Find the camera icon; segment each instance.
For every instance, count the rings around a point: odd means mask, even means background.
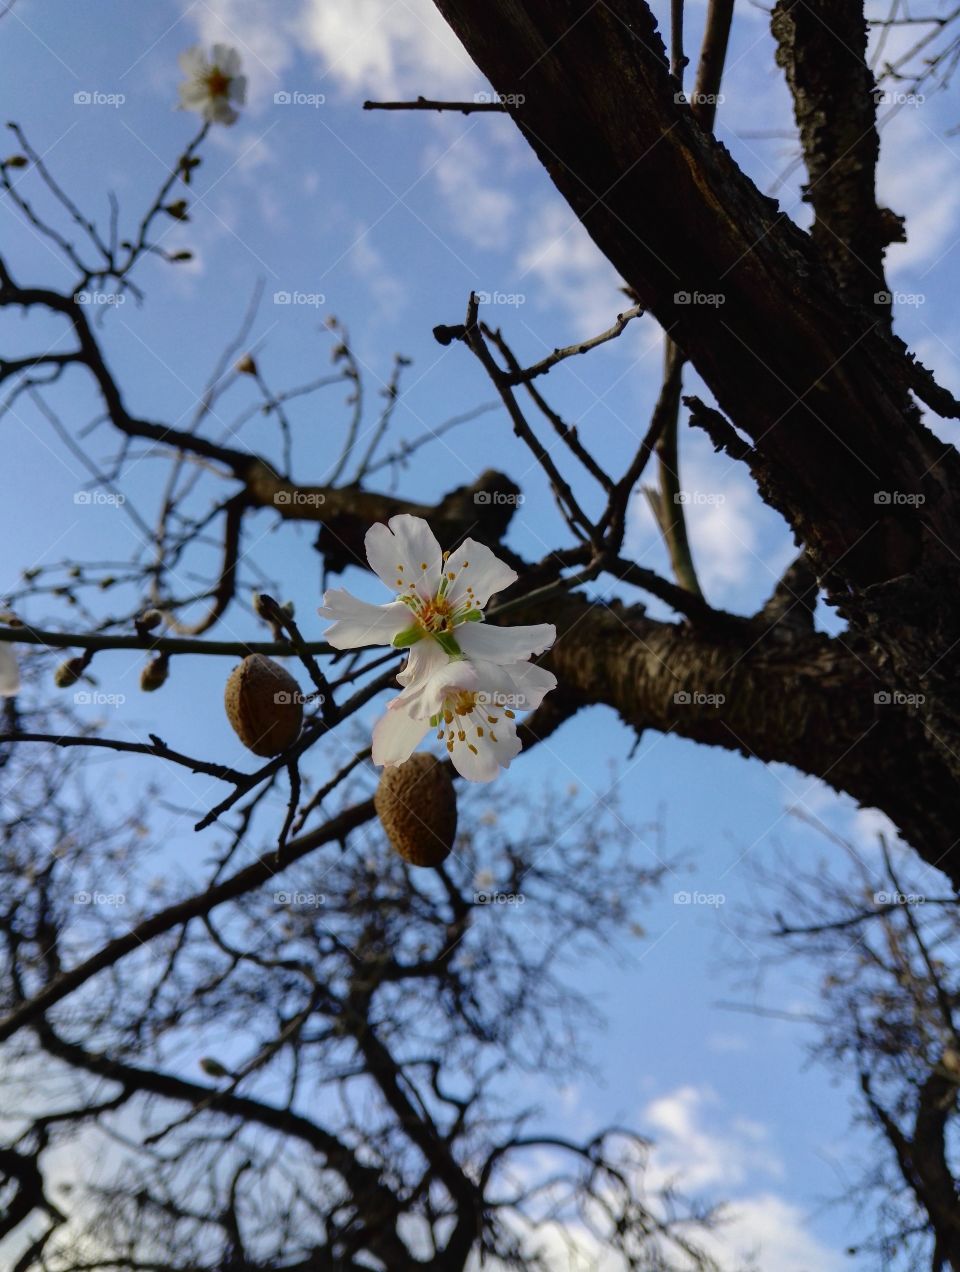
[[[92,502],[92,494],[88,491],[80,491],[74,493],[73,502],[77,505],[90,505]]]
[[[674,893],[673,898],[674,904],[683,905],[689,905],[691,902],[691,894],[687,891],[681,891]]]
[[[74,898],[73,899],[75,904],[86,905],[90,904],[92,898],[90,893],[86,891],[81,891],[74,894]]]
[[[492,501],[491,493],[487,491],[479,491],[474,493],[474,502],[478,505],[489,505]]]
[[[479,905],[489,904],[491,899],[490,893],[483,891],[479,891],[474,893],[474,900],[475,904],[481,904]]]
[[[290,104],[291,100],[291,96],[290,92],[281,90],[275,93],[273,99],[275,104]]]
[[[277,904],[284,905],[290,904],[291,900],[291,894],[284,891],[274,893],[274,899]]]
[[[689,492],[681,491],[674,494],[673,499],[675,504],[684,505],[690,503],[690,497]]]
[[[288,691],[278,691],[274,696],[274,703],[278,705],[289,705],[293,700],[292,694]]]
[[[888,306],[893,303],[893,296],[891,292],[887,291],[879,291],[874,294],[873,300],[875,304]]]
[[[73,698],[75,705],[90,705],[93,701],[93,695],[87,691],[78,691]]]
[[[892,696],[890,692],[886,691],[879,691],[874,694],[874,703],[877,705],[890,705],[892,702]]]
[[[90,92],[86,91],[78,91],[73,96],[73,100],[74,104],[82,105],[83,104],[90,104],[92,100],[92,96]]]
[[[279,291],[274,293],[273,300],[275,304],[289,305],[292,299],[290,292],[284,291]]]
[[[74,301],[79,305],[89,305],[92,301],[91,294],[85,291],[81,291],[74,295]]]
[[[674,303],[678,305],[689,305],[691,302],[691,294],[686,291],[679,291],[674,294]]]
[[[673,702],[678,705],[690,705],[692,701],[691,694],[687,691],[678,691],[673,696]]]
[[[874,505],[890,505],[892,502],[892,492],[880,491],[874,493]]]
[[[274,503],[278,505],[287,505],[291,503],[291,493],[288,491],[280,491],[275,493],[274,498]]]

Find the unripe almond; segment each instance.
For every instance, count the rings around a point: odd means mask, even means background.
[[[231,673],[225,688],[225,709],[231,725],[243,744],[255,754],[262,757],[276,756],[288,748],[299,737],[303,715],[302,697],[298,683],[282,666],[262,655],[253,654],[246,657]]]
[[[401,765],[384,769],[374,797],[376,811],[393,847],[405,861],[418,866],[439,866],[450,853],[456,836],[457,820],[456,794],[448,766],[427,751],[414,755]]]

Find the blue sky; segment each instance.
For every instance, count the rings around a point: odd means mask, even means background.
[[[192,42],[222,39],[240,49],[250,81],[248,106],[235,128],[215,128],[191,192],[191,221],[167,224],[164,247],[194,251],[191,263],[147,262],[139,277],[147,303],[116,306],[103,317],[104,343],[134,411],[173,423],[188,420],[218,354],[233,334],[259,281],[265,292],[250,341],[271,388],[301,383],[330,370],[330,314],[347,324],[373,398],[397,351],[411,358],[394,434],[409,440],[494,396],[465,349],[435,343],[432,326],[460,320],[471,288],[515,298],[491,311],[522,360],[606,327],[625,303],[617,278],[576,223],[506,118],[363,113],[364,97],[469,96],[487,86],[425,0],[301,0],[279,7],[242,0],[161,0],[147,7],[102,0],[95,12],[66,0],[20,0],[0,27],[4,117],[18,120],[63,185],[90,215],[106,220],[108,189],[116,192],[129,231],[195,128],[195,118],[176,111],[177,54]],[[625,818],[641,826],[662,812],[667,850],[690,863],[643,917],[647,934],[621,966],[586,967],[579,977],[610,1008],[611,1024],[596,1052],[601,1081],[583,1080],[552,1097],[571,1127],[587,1132],[614,1117],[632,1121],[661,1140],[658,1169],[683,1168],[693,1186],[735,1204],[728,1249],[762,1248],[764,1265],[790,1272],[832,1272],[855,1233],[845,1212],[821,1205],[866,1141],[847,1131],[852,1091],[805,1064],[801,1029],[717,1008],[720,999],[807,1006],[812,976],[771,970],[759,988],[745,987],[733,959],[756,968],[764,953],[744,943],[734,914],[752,903],[752,866],[781,851],[808,866],[827,850],[823,840],[788,812],[796,804],[866,846],[882,822],[799,773],[648,733],[633,753],[634,737],[604,708],[579,718],[511,770],[504,782],[572,781],[601,793],[616,760]],[[960,387],[955,354],[960,139],[946,135],[955,120],[945,97],[886,111],[880,197],[907,219],[910,241],[889,254],[899,330],[955,393]],[[131,550],[135,529],[121,508],[74,504],[88,477],[29,402],[3,421],[5,477],[0,595],[15,589],[20,568],[73,555],[95,559]],[[712,497],[691,510],[690,532],[705,591],[714,602],[748,613],[763,601],[794,549],[783,521],[759,502],[746,475],[691,431],[682,437],[684,486]],[[736,21],[717,132],[754,179],[804,224],[789,105],[762,11],[744,3]],[[661,347],[655,323],[642,318],[615,342],[549,376],[549,398],[606,463],[621,465],[645,429],[658,386]],[[117,654],[96,663],[102,690],[125,697],[104,715],[111,734],[158,732],[172,745],[242,765],[246,758],[221,713],[222,678],[207,659],[177,662],[167,689],[147,700],[136,689],[140,660]],[[398,490],[427,501],[495,463],[520,483],[526,495],[508,542],[531,560],[566,537],[542,478],[497,410],[431,444],[400,478]],[[296,607],[306,633],[319,637],[319,575],[309,527],[277,534],[274,518],[258,515],[252,555]],[[317,482],[332,465],[346,415],[340,386],[312,398],[299,412],[293,475]],[[65,286],[70,278],[53,251],[4,208],[1,239],[18,281]],[[157,870],[187,870],[196,850],[187,819],[173,815],[158,828]],[[77,374],[50,391],[49,400],[73,430],[99,411],[91,386]],[[63,338],[59,324],[7,315],[0,319],[5,354]],[[641,496],[630,511],[629,546],[636,559],[666,571],[665,556]],[[158,459],[142,458],[121,484],[132,505],[150,508],[164,469]],[[214,431],[227,427],[253,398],[243,379],[218,404]],[[256,417],[241,435],[249,446],[279,455],[274,428]],[[210,784],[180,775],[172,779],[178,802],[208,805]],[[153,768],[116,764],[117,789],[136,792]],[[724,894],[717,907],[675,905],[677,890]],[[29,170],[21,188],[40,207],[44,194]],[[94,433],[93,453],[110,455],[116,439]],[[692,49],[704,6],[688,5]],[[312,295],[312,303],[276,304],[276,293]],[[255,634],[255,621],[230,617],[231,632]],[[58,616],[42,605],[26,616],[39,623]],[[934,426],[953,441],[956,426]]]

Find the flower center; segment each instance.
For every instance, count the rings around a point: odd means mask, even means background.
[[[231,79],[222,72],[217,66],[212,67],[205,80],[208,91],[212,97],[223,97],[227,95],[229,90]]]
[[[421,601],[417,614],[417,622],[427,635],[452,631],[455,624],[453,607],[450,602],[441,596],[436,596],[428,600]]]

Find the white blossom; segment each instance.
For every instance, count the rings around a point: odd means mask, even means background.
[[[468,780],[491,781],[522,748],[514,724],[518,712],[534,709],[557,683],[554,674],[528,661],[551,646],[557,633],[551,624],[504,627],[484,624],[484,610],[492,595],[516,581],[518,574],[483,545],[469,538],[453,553],[444,553],[425,520],[404,513],[369,529],[364,543],[371,568],[396,597],[382,606],[360,600],[341,588],[326,592],[320,614],[333,620],[325,636],[334,649],[348,649],[383,643],[410,650],[406,664],[396,679],[403,688],[374,728],[372,757],[376,765],[395,766],[404,763],[433,728],[459,773]]]
[[[244,105],[246,92],[246,77],[240,74],[241,62],[237,51],[226,44],[213,44],[209,61],[202,47],[194,46],[179,55],[179,64],[187,79],[179,85],[179,104],[181,109],[198,111],[206,121],[231,125],[239,118],[235,105]]]

